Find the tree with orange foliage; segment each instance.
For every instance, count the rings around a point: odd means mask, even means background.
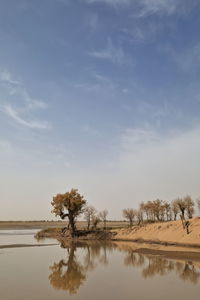
[[[60,215],[61,219],[66,219],[64,218],[68,217],[71,236],[74,237],[75,233],[75,227],[76,219],[82,212],[83,214],[85,203],[86,205],[86,199],[85,201],[84,197],[79,194],[77,189],[70,189],[72,190],[63,194],[57,194],[57,195],[53,197],[53,202],[52,200],[51,204],[53,207],[52,213],[56,214],[54,215],[59,217]]]

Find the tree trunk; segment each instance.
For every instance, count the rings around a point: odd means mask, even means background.
[[[75,226],[74,217],[73,216],[69,216],[69,221],[70,227],[71,237],[74,237],[75,233]]]
[[[185,218],[185,209],[181,209],[182,217],[184,221]]]
[[[90,228],[90,220],[89,218],[87,226],[87,230],[91,229]]]
[[[183,229],[185,229],[185,227],[183,215],[180,215],[180,216],[182,223]]]
[[[106,229],[106,220],[104,220],[104,229]]]

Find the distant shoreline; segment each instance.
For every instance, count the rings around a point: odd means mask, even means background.
[[[66,225],[66,222],[60,221],[0,221],[0,230],[8,230],[27,229],[40,229],[56,227],[61,228]]]
[[[0,230],[8,230],[27,229],[36,229],[57,228],[62,228],[66,226],[67,222],[66,220],[64,221],[46,221],[40,220],[38,221],[0,221]],[[125,221],[107,221],[108,226],[114,228],[122,227],[126,227],[128,223]],[[79,221],[77,222],[78,228],[80,228],[81,229],[87,226],[85,221]],[[103,223],[102,222],[101,227],[103,227]]]

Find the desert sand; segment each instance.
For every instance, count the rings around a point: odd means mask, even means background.
[[[116,240],[141,242],[151,244],[176,245],[183,246],[200,248],[200,217],[195,217],[197,218],[190,219],[189,234],[183,228],[181,220],[175,221],[147,224],[140,226],[134,226],[131,228],[126,228],[115,230],[113,230],[115,233],[114,239]]]

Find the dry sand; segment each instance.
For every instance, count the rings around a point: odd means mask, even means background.
[[[189,220],[190,224],[189,229],[189,234],[183,229],[181,220],[161,223],[148,224],[140,226],[134,226],[131,230],[131,228],[117,230],[113,230],[116,234],[114,238],[115,240],[128,241],[132,241],[146,243],[151,244],[184,246],[189,247],[195,247],[200,249],[200,217]]]

